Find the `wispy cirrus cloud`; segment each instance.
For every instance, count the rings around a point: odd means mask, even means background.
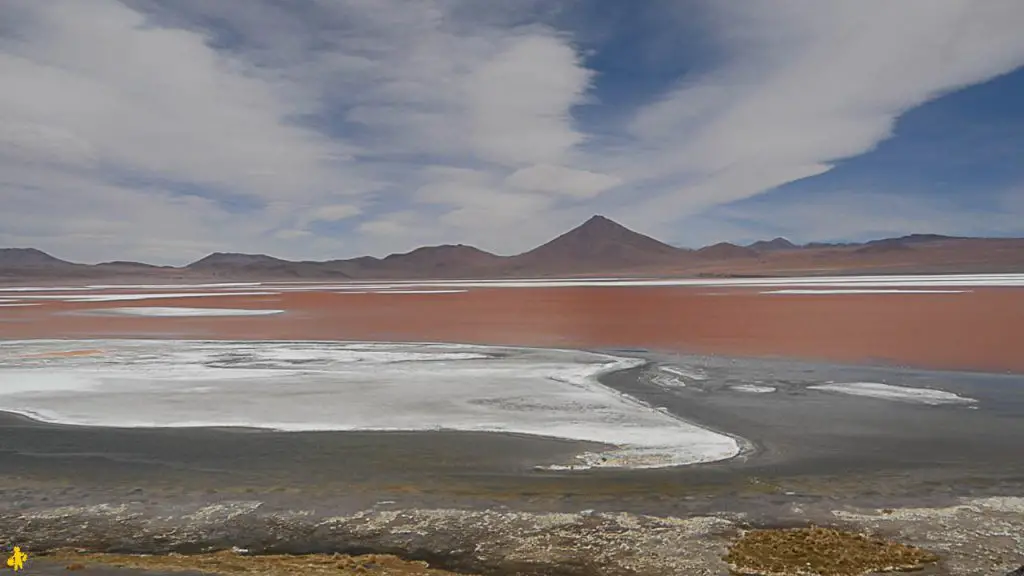
[[[715,3],[709,7],[715,36],[724,54],[722,63],[703,74],[683,80],[678,87],[638,112],[629,128],[645,157],[626,163],[632,181],[669,180],[629,214],[631,219],[663,229],[674,221],[711,206],[747,198],[784,184],[825,173],[841,160],[868,152],[890,136],[900,114],[945,93],[1007,73],[1024,64],[1024,37],[1014,31],[1024,20],[1024,6],[1012,1],[978,4],[958,1],[862,2],[813,3],[797,0],[766,3]]]

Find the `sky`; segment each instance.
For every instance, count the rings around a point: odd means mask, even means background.
[[[519,0],[512,2],[449,0],[3,0],[0,22],[0,246],[38,248],[79,263],[129,259],[178,266],[219,250],[316,260],[405,252],[422,245],[465,243],[503,255],[527,251],[599,213],[674,245],[696,247],[721,241],[743,243],[782,235],[794,241],[852,241],[914,233],[1024,237],[1024,3],[1017,0],[749,0]]]

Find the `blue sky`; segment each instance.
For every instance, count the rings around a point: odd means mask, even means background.
[[[911,233],[942,233],[950,235],[1024,237],[1024,161],[1024,71],[1019,70],[980,84],[963,89],[918,106],[899,117],[893,137],[879,143],[876,149],[844,161],[825,174],[779,187],[749,199],[713,209],[704,216],[723,219],[741,231],[721,235],[722,240],[744,241],[780,235],[799,241],[838,241],[861,240]],[[814,226],[801,219],[815,220]]]
[[[1024,10],[1017,0],[786,1],[724,2],[709,0],[526,0],[492,4],[473,0],[178,0],[7,0],[0,26],[0,190],[0,245],[37,247],[85,263],[121,258],[179,265],[214,251],[260,252],[295,259],[323,259],[406,251],[424,244],[467,243],[506,255],[526,250],[599,213],[660,239],[684,246],[785,236],[796,241],[844,241],[921,232],[1024,237]]]

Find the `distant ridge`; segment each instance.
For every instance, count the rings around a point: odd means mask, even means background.
[[[500,256],[463,244],[426,246],[380,258],[368,256],[324,261],[290,261],[263,254],[216,252],[182,267],[154,266],[145,263],[120,261],[89,265],[67,262],[35,248],[0,248],[0,280],[6,283],[46,279],[151,279],[183,281],[209,279],[266,280],[345,279],[405,279],[562,276],[569,275],[657,275],[724,277],[754,277],[770,275],[823,275],[855,273],[1024,273],[1024,239],[967,238],[930,234],[915,234],[860,243],[814,243],[798,246],[783,237],[755,242],[746,246],[723,242],[695,250],[675,247],[631,230],[606,217],[597,214],[575,228],[531,250],[515,256]]]
[[[723,242],[702,248],[696,251],[696,254],[702,258],[709,259],[725,259],[748,258],[755,258],[759,255],[758,251],[748,247],[744,247],[726,242]]]
[[[284,260],[261,254],[228,253],[220,252],[216,252],[185,266],[191,269],[205,269],[227,267],[260,267],[273,266],[289,262]]]
[[[293,262],[261,254],[228,253],[218,252],[209,255],[186,266],[188,270],[200,272],[214,277],[251,278],[261,277],[284,278],[314,278],[331,277],[346,278],[351,277],[341,270],[327,266],[319,262]]]
[[[906,244],[914,244],[936,242],[950,240],[968,240],[973,238],[941,235],[935,234],[912,234],[899,237],[875,240],[864,243],[868,245],[883,243],[899,242]]]
[[[108,262],[101,262],[95,266],[108,267],[135,268],[154,269],[160,268],[165,269],[172,268],[167,266],[157,266],[145,263],[130,261],[112,261]]]
[[[778,237],[767,241],[763,240],[752,243],[747,246],[749,248],[759,252],[768,252],[770,251],[795,249],[799,247],[787,239],[782,237]]]
[[[462,265],[473,265],[488,266],[500,261],[501,257],[471,246],[459,244],[455,245],[426,246],[415,249],[409,252],[392,254],[384,258],[383,262],[392,264],[405,265],[410,265],[421,268],[439,269]]]

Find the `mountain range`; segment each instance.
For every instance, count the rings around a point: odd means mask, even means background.
[[[919,234],[860,243],[796,245],[783,237],[760,241],[744,246],[723,242],[695,250],[675,247],[631,230],[603,216],[594,216],[579,226],[538,247],[518,255],[500,256],[466,245],[428,246],[382,258],[364,257],[323,261],[289,261],[262,254],[214,253],[183,267],[157,266],[136,262],[118,261],[89,265],[65,261],[33,248],[0,248],[0,281],[11,283],[41,279],[176,280],[411,279],[530,277],[616,275],[746,277],[763,276],[910,273],[991,273],[1024,272],[1024,239],[972,238]]]

